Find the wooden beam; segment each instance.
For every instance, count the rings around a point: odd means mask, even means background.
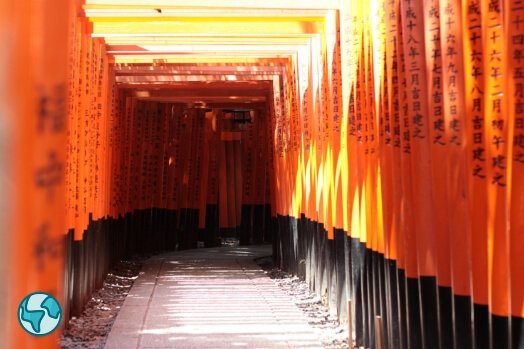
[[[273,9],[339,9],[341,5],[341,0],[326,0],[322,1],[312,0],[252,0],[248,2],[236,0],[221,0],[220,7],[229,9],[230,7],[237,8],[247,8],[257,10],[266,8]],[[172,0],[156,0],[152,1],[146,0],[135,0],[131,6],[129,2],[124,0],[103,0],[103,5],[101,5],[102,0],[85,0],[85,6],[95,6],[101,8],[105,6],[106,8],[117,7],[124,9],[159,8],[174,8]],[[178,6],[175,8],[216,8],[216,0],[193,0],[190,6]]]
[[[266,72],[270,72],[274,74],[280,74],[285,63],[285,61],[281,64],[269,66],[267,63],[244,65],[237,64],[233,65],[212,64],[195,64],[191,65],[185,64],[161,65],[138,64],[128,65],[115,64],[114,69],[117,75],[145,73],[150,74],[156,73],[163,74],[176,74],[191,73],[195,74],[210,73],[218,73],[217,76],[224,72],[245,73],[250,73],[252,72],[262,74]]]
[[[228,21],[226,25],[223,21],[195,21],[191,22],[186,20],[160,21],[136,21],[130,22],[116,20],[100,22],[96,21],[92,23],[92,34],[145,34],[149,35],[168,34],[171,36],[180,35],[187,36],[187,32],[195,35],[226,34],[239,36],[243,34],[272,35],[278,35],[309,34],[322,33],[324,28],[324,21],[301,22],[288,20],[278,21],[261,21],[249,22],[237,20],[238,21]]]
[[[162,83],[177,82],[206,81],[210,82],[217,81],[239,81],[262,80],[268,81],[273,80],[273,77],[278,75],[273,74],[273,75],[206,75],[190,75],[180,76],[172,75],[150,76],[116,76],[116,83],[156,83],[160,84]]]
[[[227,8],[223,7],[203,8],[192,7],[190,8],[170,5],[161,7],[151,6],[113,5],[99,4],[97,5],[83,5],[82,10],[84,15],[91,18],[134,17],[168,18],[173,17],[207,18],[220,16],[223,14],[233,18],[240,18],[244,17],[249,18],[286,18],[290,19],[305,18],[321,18],[326,16],[326,9],[311,9],[307,8],[293,9],[265,9],[259,8],[255,10],[243,7],[241,8]]]
[[[228,43],[224,43],[219,45],[211,44],[197,43],[193,42],[192,44],[166,45],[149,44],[145,45],[112,45],[107,47],[107,53],[114,55],[131,55],[154,54],[176,54],[199,53],[213,53],[214,56],[218,53],[234,54],[241,53],[257,54],[277,53],[275,54],[288,53],[286,54],[297,52],[300,47],[306,45],[297,45],[279,44],[275,42],[271,44],[246,44],[236,45]]]
[[[251,44],[255,42],[260,45],[284,44],[293,45],[307,45],[310,41],[311,35],[307,34],[296,34],[287,36],[279,35],[254,35],[250,36],[245,34],[241,36],[227,35],[211,35],[207,36],[199,36],[198,39],[199,44],[209,45],[210,44],[243,44],[247,43]],[[181,36],[142,36],[109,36],[105,38],[106,44],[110,46],[127,45],[152,45],[150,44],[161,45],[195,44],[195,35]]]
[[[139,64],[155,66],[155,65],[178,64],[256,64],[272,60],[276,62],[284,61],[290,58],[287,56],[266,56],[259,55],[258,57],[252,56],[238,56],[234,57],[230,56],[212,56],[214,57],[200,55],[198,56],[193,55],[175,56],[161,56],[159,55],[155,57],[147,56],[120,56],[108,55],[108,61],[112,64],[128,65],[131,64]]]

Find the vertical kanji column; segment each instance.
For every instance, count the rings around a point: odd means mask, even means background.
[[[506,80],[507,76],[503,65],[506,60],[506,50],[504,46],[503,29],[503,12],[502,1],[495,0],[487,2],[482,2],[482,12],[483,72],[486,78],[484,88],[480,87],[483,92],[486,151],[486,164],[488,219],[488,233],[487,237],[488,253],[488,292],[489,308],[491,315],[491,344],[498,347],[509,347],[508,321],[509,305],[509,244],[508,236],[509,228],[506,214],[507,208],[508,162],[508,133]]]
[[[522,276],[522,270],[524,270],[524,237],[522,233],[524,229],[524,174],[524,2],[517,0],[506,0],[504,4],[508,20],[505,24],[507,56],[506,65],[507,69],[508,123],[510,134],[508,141],[512,144],[511,156],[508,160],[508,169],[511,180],[508,190],[509,200],[510,230],[510,284],[512,325],[512,348],[524,343],[524,335],[522,328],[524,321],[524,280]]]
[[[454,346],[459,347],[470,348],[472,344],[471,331],[471,319],[470,292],[471,275],[469,247],[468,190],[467,160],[466,147],[467,134],[466,130],[465,101],[468,94],[465,90],[463,48],[463,42],[460,35],[462,28],[462,10],[460,1],[454,0],[441,0],[440,5],[440,19],[442,63],[442,86],[443,114],[446,126],[445,132],[446,136],[445,142],[446,158],[449,169],[444,178],[447,178],[447,218],[449,235],[451,276],[454,306],[453,310],[454,328]],[[439,241],[443,234],[436,234],[436,241]],[[448,235],[443,239],[448,242]]]
[[[389,112],[389,121],[387,110],[385,116],[383,156],[384,160],[383,169],[386,174],[386,180],[383,185],[385,198],[385,218],[390,217],[390,229],[386,228],[389,222],[385,222],[385,235],[389,237],[389,243],[386,249],[386,258],[389,257],[387,273],[387,296],[390,300],[388,319],[390,323],[388,329],[388,338],[392,348],[403,348],[402,321],[400,303],[398,285],[401,281],[397,268],[404,269],[403,246],[398,240],[399,236],[401,216],[401,200],[402,194],[400,156],[401,152],[400,125],[401,105],[399,88],[400,80],[399,48],[398,47],[400,23],[399,0],[395,1],[386,1],[386,65],[387,87],[387,105]],[[390,209],[391,216],[387,215]],[[391,204],[386,203],[391,199]]]
[[[440,304],[444,305],[451,304],[452,292],[451,287],[450,242],[448,212],[448,183],[447,179],[450,164],[447,160],[449,141],[446,137],[447,123],[444,117],[444,97],[443,90],[445,82],[443,75],[447,68],[443,66],[443,50],[441,30],[444,21],[438,1],[425,1],[424,6],[425,57],[427,64],[427,96],[428,106],[427,110],[428,134],[430,145],[432,181],[431,185],[432,191],[436,260],[437,264],[436,273]],[[452,309],[448,306],[441,306],[440,311],[440,338],[442,346],[451,346],[453,338],[452,333]]]
[[[474,326],[474,343],[489,343],[488,290],[488,217],[487,192],[488,188],[487,169],[489,162],[486,151],[487,142],[485,134],[487,125],[485,119],[484,80],[488,78],[484,71],[482,18],[480,0],[462,4],[462,31],[465,89],[468,95],[466,99],[466,115],[467,145],[466,149],[468,164],[469,217],[476,217],[470,220],[470,228],[472,279],[472,295]]]

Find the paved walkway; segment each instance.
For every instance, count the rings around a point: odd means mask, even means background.
[[[150,348],[322,348],[320,341],[298,308],[292,303],[291,298],[276,286],[252,260],[256,257],[271,255],[271,246],[254,246],[250,247],[227,247],[174,252],[155,256],[146,262],[124,303],[113,326],[106,343],[105,349]]]

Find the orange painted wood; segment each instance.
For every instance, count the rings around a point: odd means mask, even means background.
[[[166,134],[165,147],[166,147],[165,154],[165,172],[164,195],[166,203],[166,209],[171,210],[172,208],[172,196],[174,172],[174,136],[173,105],[169,103],[165,103],[164,106]]]
[[[155,166],[155,147],[156,125],[155,116],[156,118],[156,102],[152,101],[148,104],[148,112],[149,118],[148,129],[147,148],[148,152],[146,160],[147,166],[146,198],[145,204],[145,208],[148,209],[153,207],[154,197],[154,188],[157,176],[157,173],[159,166]]]
[[[123,188],[116,193],[117,183],[115,180],[115,173],[118,172],[121,180],[127,179],[125,172],[121,170],[122,164],[128,155],[124,154],[125,144],[126,124],[122,118],[122,114],[125,110],[125,105],[120,97],[120,94],[116,84],[111,84],[109,91],[110,110],[109,115],[110,120],[109,125],[108,144],[109,150],[108,177],[108,211],[111,217],[115,218],[119,216],[121,210],[124,211],[126,202],[125,191]],[[116,72],[110,67],[109,81],[113,81],[112,77]],[[120,123],[118,129],[114,126],[116,122]],[[118,149],[114,142],[118,141]],[[117,159],[115,154],[120,154]]]
[[[347,150],[348,174],[348,193],[347,197],[348,221],[348,235],[354,238],[360,238],[360,232],[359,215],[360,183],[358,161],[359,157],[357,154],[359,150],[359,138],[361,130],[360,122],[361,118],[360,93],[360,72],[358,69],[360,62],[360,51],[362,47],[360,30],[361,28],[357,16],[353,16],[350,25],[351,31],[350,52],[347,53],[350,59],[348,65],[350,80],[348,104],[348,146]],[[356,7],[356,3],[352,3],[352,7]]]
[[[105,50],[105,45],[101,45],[102,55],[102,60],[100,63],[103,70],[103,76],[101,93],[103,99],[100,111],[102,114],[103,121],[101,125],[103,132],[103,141],[101,144],[102,149],[101,162],[103,166],[101,177],[101,192],[102,190],[101,203],[102,207],[101,212],[104,217],[110,217],[111,215],[110,209],[111,199],[110,185],[111,173],[111,150],[109,146],[109,137],[111,130],[111,114],[113,113],[112,102],[112,93],[114,78],[111,74],[114,74],[114,70],[110,69],[109,63],[107,58],[107,54]]]
[[[284,131],[282,114],[281,95],[281,86],[280,81],[273,81],[273,96],[272,113],[273,111],[272,120],[272,124],[273,164],[273,168],[275,181],[274,190],[272,193],[274,198],[275,212],[275,216],[278,214],[285,215],[283,209],[286,205],[283,201],[285,196],[286,184],[284,178],[284,171],[282,161],[284,157]]]
[[[300,178],[300,196],[297,200],[300,205],[300,214],[308,215],[308,207],[310,191],[308,168],[307,165],[309,158],[310,135],[309,128],[308,92],[309,80],[310,75],[309,70],[309,53],[303,49],[298,56],[297,67],[297,111],[298,115],[297,120],[298,137],[297,135],[298,149],[298,162],[297,166],[298,170],[297,177]]]
[[[385,25],[385,29],[388,34],[384,36],[385,44],[384,43],[385,56],[384,83],[381,93],[383,97],[381,115],[383,115],[381,121],[383,125],[381,129],[381,136],[380,163],[382,175],[381,182],[383,205],[383,215],[384,219],[383,226],[384,230],[385,258],[392,260],[397,260],[397,244],[396,240],[398,228],[397,220],[398,214],[398,206],[395,199],[398,191],[395,186],[398,176],[399,168],[395,163],[394,158],[396,150],[395,143],[398,136],[395,133],[395,121],[399,113],[398,108],[399,104],[398,99],[398,63],[395,43],[398,35],[397,27],[398,23],[396,16],[386,16]],[[397,13],[399,5],[398,1],[393,1],[385,3],[385,14]]]
[[[280,117],[280,137],[282,155],[279,164],[279,169],[281,185],[280,198],[280,211],[283,216],[293,216],[293,206],[292,199],[294,191],[294,181],[290,180],[292,170],[293,157],[290,145],[291,129],[290,125],[289,94],[291,86],[289,80],[289,70],[292,69],[291,64],[288,63],[286,69],[286,74],[283,74],[279,89],[280,93],[279,103],[281,112]]]
[[[106,160],[105,188],[106,194],[105,209],[109,217],[115,218],[115,213],[114,206],[118,206],[120,204],[113,191],[114,166],[112,165],[117,161],[114,157],[114,147],[113,143],[115,138],[115,131],[114,126],[116,117],[115,98],[115,84],[109,83],[107,94],[108,103],[107,108],[107,122],[106,157],[105,162]],[[114,70],[109,68],[108,78],[111,82],[111,77],[114,73]]]
[[[317,215],[317,202],[316,180],[317,176],[316,165],[318,120],[316,112],[315,95],[316,74],[313,69],[316,55],[311,55],[309,63],[307,68],[308,72],[307,80],[308,88],[305,94],[305,99],[303,108],[304,114],[304,146],[305,154],[304,163],[305,181],[306,211],[306,216],[314,220]]]
[[[397,264],[401,269],[405,269],[405,261],[403,244],[401,240],[402,238],[400,234],[402,230],[402,202],[403,198],[402,183],[402,167],[401,163],[402,145],[401,121],[402,115],[402,102],[403,92],[400,87],[404,78],[402,74],[402,67],[403,62],[399,53],[403,51],[400,45],[402,41],[401,24],[399,16],[395,20],[395,35],[392,39],[392,49],[394,50],[392,58],[392,82],[391,91],[392,117],[390,123],[391,126],[393,149],[391,158],[394,177],[393,181],[394,195],[394,219],[393,223],[394,231],[391,232],[396,236],[391,237],[392,244],[396,244],[396,256]],[[398,14],[400,3],[396,1],[393,7]]]
[[[198,180],[196,186],[197,191],[195,192],[194,205],[194,209],[199,209],[201,200],[206,203],[207,191],[203,191],[202,184],[204,181],[204,155],[206,143],[205,138],[206,140],[205,130],[207,119],[208,112],[204,109],[200,110],[199,121],[198,138],[197,142],[199,149],[198,165],[197,166]],[[199,213],[205,216],[205,208],[204,211]],[[207,182],[207,176],[206,179]]]
[[[178,184],[178,206],[180,209],[187,208],[187,189],[189,182],[188,163],[188,159],[191,155],[191,138],[193,118],[193,111],[189,110],[182,110],[182,113],[180,117],[180,151],[179,156],[180,170],[179,174],[175,180]]]
[[[379,223],[382,227],[383,237],[382,241],[384,257],[387,259],[395,259],[391,257],[396,255],[396,244],[392,242],[392,237],[395,237],[393,223],[394,212],[393,211],[393,181],[392,164],[390,160],[392,157],[391,129],[390,122],[392,113],[389,107],[390,96],[388,94],[388,90],[391,86],[391,82],[388,78],[387,73],[391,74],[391,70],[388,72],[384,68],[384,74],[383,83],[380,91],[381,99],[379,106],[379,113],[378,132],[379,140],[378,144],[379,162],[379,182],[380,186],[377,191],[379,195],[379,200],[381,207],[378,213],[379,217]]]
[[[2,24],[0,28],[1,49],[5,57],[0,64],[2,79],[0,83],[1,126],[3,196],[2,201],[4,230],[2,234],[2,262],[7,264],[1,268],[2,280],[2,294],[7,295],[2,303],[2,315],[11,316],[18,313],[18,307],[23,298],[37,289],[45,290],[63,302],[63,289],[64,251],[63,246],[64,230],[67,229],[64,209],[66,189],[65,185],[66,155],[68,63],[68,25],[69,3],[63,0],[48,4],[30,1],[22,3],[12,2],[0,4]],[[31,336],[24,331],[16,319],[5,320],[1,331],[2,345],[11,348],[38,348],[55,346],[60,335],[59,331],[45,337]]]
[[[142,121],[141,127],[138,131],[140,136],[141,145],[140,146],[140,170],[139,193],[139,202],[138,209],[145,210],[149,208],[150,192],[150,181],[151,183],[150,169],[151,133],[151,102],[147,101],[138,100],[138,113],[139,117]]]
[[[98,100],[95,106],[95,110],[97,123],[97,141],[95,146],[97,153],[97,159],[95,168],[98,173],[95,179],[97,187],[97,204],[98,208],[96,217],[99,219],[104,218],[108,215],[106,204],[107,198],[106,183],[107,173],[106,175],[108,156],[107,148],[108,138],[108,126],[109,122],[108,111],[108,89],[109,85],[108,76],[108,66],[106,57],[105,46],[101,40],[99,40],[98,50],[99,50],[97,66],[97,80],[96,93]]]
[[[152,100],[150,107],[151,122],[150,127],[151,131],[150,135],[149,146],[150,151],[149,156],[149,173],[150,181],[148,184],[148,206],[151,208],[159,208],[160,204],[160,191],[159,184],[161,183],[162,167],[160,161],[159,163],[162,132],[160,129],[161,116],[159,114],[158,103]]]
[[[237,218],[236,217],[236,188],[235,165],[234,140],[225,140],[226,160],[225,164],[227,173],[227,185],[226,189],[227,193],[227,201],[228,223],[228,228],[232,228],[236,227]]]
[[[385,176],[383,170],[383,143],[385,120],[384,122],[385,110],[387,107],[387,97],[385,97],[387,80],[386,71],[386,59],[385,52],[386,40],[385,7],[383,6],[378,11],[376,17],[379,23],[374,23],[374,46],[375,48],[373,52],[375,77],[374,83],[376,87],[375,96],[379,97],[374,101],[375,107],[375,148],[377,163],[376,171],[377,175],[377,230],[378,234],[377,249],[384,256],[386,252],[386,244],[389,243],[389,236],[385,235],[390,233],[386,231],[386,220],[384,214],[389,208],[384,205],[388,204],[384,199]]]
[[[218,205],[219,180],[219,161],[220,153],[219,149],[220,145],[220,137],[221,119],[219,114],[215,110],[211,112],[209,136],[209,168],[208,179],[207,204]]]
[[[368,217],[367,210],[368,206],[367,199],[368,194],[366,190],[369,186],[366,185],[366,169],[367,165],[366,152],[366,144],[365,144],[367,133],[366,121],[367,109],[366,71],[365,70],[366,54],[365,47],[367,43],[364,39],[363,31],[365,27],[361,27],[359,32],[363,35],[359,43],[360,44],[357,71],[356,89],[355,93],[356,113],[356,130],[357,144],[356,148],[357,156],[357,176],[358,193],[356,199],[358,204],[358,208],[354,208],[358,217],[356,221],[358,225],[358,232],[354,237],[359,239],[363,243],[367,245],[368,225]]]
[[[97,106],[99,102],[98,89],[98,81],[99,47],[98,43],[100,39],[98,38],[94,38],[91,45],[90,82],[90,125],[91,128],[90,133],[90,178],[90,203],[91,207],[90,211],[93,220],[98,219],[99,199],[99,174],[100,170],[99,161],[98,147],[97,147],[100,137],[99,121],[97,117]]]
[[[333,165],[332,187],[333,203],[333,214],[332,219],[334,228],[343,229],[345,225],[344,221],[347,220],[344,203],[346,201],[344,187],[345,178],[347,175],[347,159],[343,151],[342,147],[345,142],[345,135],[342,131],[345,116],[343,111],[342,98],[341,52],[341,45],[340,20],[338,15],[331,19],[332,23],[332,48],[328,48],[328,52],[333,52],[333,56],[330,59],[328,68],[331,84],[331,101],[330,109],[332,122],[331,127],[333,147],[332,159]]]
[[[464,53],[465,88],[468,95],[466,99],[466,109],[468,117],[466,121],[467,137],[468,181],[469,203],[469,216],[476,218],[470,220],[471,259],[472,271],[472,297],[475,304],[489,305],[488,289],[488,219],[487,190],[488,186],[487,169],[489,162],[487,155],[485,130],[488,125],[484,119],[485,101],[483,97],[484,91],[484,79],[488,78],[483,72],[484,58],[481,53],[483,49],[481,19],[480,11],[469,11],[469,4],[463,3],[462,8],[463,21],[462,26],[462,37]]]
[[[488,283],[489,309],[494,315],[505,316],[509,315],[509,245],[507,219],[506,215],[508,175],[507,171],[508,161],[508,149],[507,96],[504,92],[506,87],[505,82],[507,77],[504,73],[504,62],[506,55],[503,37],[503,14],[492,9],[502,7],[502,1],[494,1],[491,5],[487,3],[482,3],[483,72],[486,78],[483,90],[485,123],[486,151],[486,157],[489,161],[486,167],[488,218],[488,234],[487,238],[488,250]],[[500,54],[501,59],[492,58],[491,54],[495,51]]]
[[[254,173],[255,173],[252,191],[254,196],[253,203],[257,205],[264,205],[266,202],[266,183],[267,167],[268,159],[267,160],[268,145],[267,125],[271,122],[268,119],[269,115],[263,109],[259,109],[255,114],[255,129],[256,147],[254,150],[254,156],[256,160],[254,163]]]
[[[156,176],[156,172],[159,167],[154,168],[154,160],[153,160],[155,151],[154,148],[154,139],[156,131],[155,129],[154,112],[154,108],[157,102],[150,102],[146,103],[147,107],[147,111],[146,113],[148,122],[147,125],[147,137],[145,140],[147,153],[145,155],[145,168],[146,182],[144,186],[145,192],[145,197],[144,208],[147,209],[151,208],[153,203],[153,186]]]
[[[175,142],[176,140],[174,112],[174,105],[166,103],[165,106],[165,110],[167,121],[167,138],[168,138],[167,142],[166,147],[167,166],[165,196],[166,194],[166,208],[169,210],[174,210],[173,191],[174,186],[175,168],[175,160],[174,156],[175,152]]]
[[[227,150],[226,141],[220,139],[219,144],[219,156],[218,167],[219,171],[218,190],[218,195],[219,227],[222,228],[229,228],[228,199],[228,183]]]
[[[132,113],[132,99],[123,95],[120,91],[118,92],[121,107],[119,116],[125,130],[122,130],[120,141],[115,140],[117,146],[115,150],[115,157],[122,153],[122,158],[119,162],[120,164],[120,170],[115,171],[116,178],[114,176],[115,186],[116,190],[122,189],[123,195],[123,203],[122,208],[118,209],[118,213],[132,213],[134,209],[134,175],[135,166],[134,153],[134,141],[136,141],[135,132],[135,119]],[[122,178],[117,176],[122,173]]]
[[[374,40],[369,31],[369,45],[366,58],[368,75],[366,83],[367,93],[366,93],[368,113],[367,118],[368,136],[367,143],[368,173],[368,181],[369,187],[367,191],[369,195],[368,202],[369,205],[367,209],[370,215],[370,220],[369,231],[371,234],[368,246],[374,251],[384,253],[383,240],[383,235],[381,205],[381,191],[379,173],[378,174],[379,166],[379,154],[378,121],[378,112],[376,100],[375,76],[374,74],[375,68],[373,63],[376,58],[374,56]],[[371,26],[368,26],[368,30],[372,30]]]
[[[287,178],[289,185],[291,194],[288,198],[288,204],[290,208],[289,215],[296,218],[300,218],[302,199],[301,201],[302,191],[302,176],[299,164],[299,146],[301,129],[298,120],[300,116],[298,108],[298,97],[296,71],[296,59],[291,59],[288,65],[286,78],[288,87],[285,98],[289,102],[285,105],[287,110],[288,138],[287,152],[289,168]]]
[[[319,59],[317,71],[318,81],[317,97],[316,102],[317,106],[319,127],[318,132],[317,154],[318,168],[316,169],[318,178],[317,187],[317,206],[318,222],[324,224],[324,228],[328,233],[328,237],[331,230],[330,224],[331,222],[327,215],[331,206],[330,195],[330,161],[328,148],[329,144],[329,115],[327,103],[330,101],[327,95],[328,83],[326,73],[326,65],[327,63],[326,50],[323,46],[319,47]]]
[[[275,111],[276,105],[273,103],[269,103],[269,108],[268,113],[270,121],[268,124],[268,139],[270,140],[268,143],[268,173],[266,177],[269,183],[269,190],[266,194],[266,200],[271,206],[271,216],[276,218],[278,210],[278,189],[277,185],[276,168],[277,147],[276,138],[277,140],[277,116]],[[275,99],[274,92],[270,97]],[[274,84],[273,88],[278,87]]]
[[[351,4],[346,3],[342,3],[339,13],[339,20],[338,32],[340,43],[340,75],[341,79],[340,84],[340,108],[342,117],[340,126],[341,142],[340,162],[342,163],[341,172],[342,199],[343,221],[343,229],[349,236],[350,232],[351,212],[349,205],[351,187],[349,182],[350,172],[348,157],[350,138],[349,134],[351,118],[350,107],[350,97],[352,88],[354,81],[354,56],[352,51],[353,39],[351,32],[353,24],[351,18],[350,10]]]
[[[234,166],[235,190],[235,207],[236,227],[240,227],[241,223],[242,212],[243,184],[243,177],[244,175],[243,170],[244,168],[242,158],[243,145],[241,140],[233,141],[233,146]]]
[[[159,106],[160,110],[161,118],[162,137],[161,142],[162,142],[161,146],[162,150],[161,157],[160,161],[162,162],[162,175],[160,193],[160,207],[164,209],[168,209],[168,205],[169,193],[168,189],[169,187],[168,180],[169,182],[169,161],[170,155],[169,153],[170,147],[169,143],[170,139],[170,107],[168,103],[164,103]]]
[[[245,123],[245,131],[242,132],[241,144],[243,149],[242,154],[243,171],[242,172],[242,205],[252,205],[254,204],[253,200],[256,174],[256,164],[257,158],[256,154],[257,146],[257,139],[254,134],[256,128],[258,131],[258,117],[255,117],[252,123]]]
[[[188,192],[189,184],[191,179],[189,174],[190,166],[190,158],[193,156],[192,151],[194,151],[193,144],[193,127],[195,120],[195,109],[186,109],[184,108],[182,112],[181,125],[180,159],[181,168],[180,169],[180,174],[178,177],[179,199],[179,209],[187,209],[189,196]]]
[[[300,195],[301,187],[300,179],[297,180],[297,175],[301,175],[298,169],[298,156],[297,115],[296,92],[296,77],[295,75],[296,65],[294,61],[290,59],[287,70],[286,83],[287,87],[284,96],[285,115],[286,121],[286,149],[287,163],[286,180],[288,184],[288,194],[287,199],[288,215],[295,218],[300,217],[300,204],[297,195]]]
[[[162,164],[162,170],[160,186],[160,202],[159,206],[163,209],[168,209],[169,191],[169,176],[170,162],[169,164],[170,156],[170,120],[171,116],[170,111],[171,111],[169,103],[164,103],[159,105],[159,112],[161,120],[160,126],[162,135],[161,142],[161,156],[160,160]]]
[[[138,102],[136,98],[128,97],[129,109],[129,114],[133,121],[132,134],[130,141],[131,142],[130,163],[130,173],[129,171],[130,180],[129,184],[130,196],[129,210],[132,212],[139,209],[141,164],[141,130],[143,127],[143,120],[138,112]]]
[[[510,224],[511,229],[509,237],[510,253],[510,267],[509,274],[511,286],[510,290],[511,298],[511,315],[524,318],[524,281],[521,272],[524,268],[524,237],[522,233],[524,229],[524,181],[522,174],[524,170],[524,112],[522,106],[522,101],[524,97],[524,82],[518,76],[524,69],[524,62],[518,55],[521,49],[513,35],[509,34],[505,38],[505,44],[507,55],[506,65],[508,100],[508,112],[509,142],[508,173],[511,179],[508,189],[508,200]],[[517,33],[522,33],[522,20],[523,10],[517,1],[505,0],[504,7],[508,13],[508,19],[504,24],[506,33]]]
[[[78,205],[79,209],[78,216],[75,223],[75,232],[74,236],[75,240],[81,240],[83,236],[83,232],[87,227],[88,220],[87,185],[87,173],[88,156],[87,158],[88,148],[86,145],[89,122],[84,119],[88,113],[88,99],[85,90],[85,79],[89,74],[86,66],[87,58],[88,41],[85,35],[86,29],[86,24],[80,21],[79,36],[79,41],[81,46],[79,51],[80,63],[80,69],[78,79],[78,99],[79,97],[78,110],[79,115],[78,142],[77,149],[79,150],[78,155]]]
[[[200,120],[200,110],[193,110],[194,114],[192,114],[193,121],[191,127],[191,154],[190,163],[188,163],[188,176],[189,178],[187,190],[187,208],[193,208],[194,202],[194,192],[196,188],[195,184],[197,180],[197,171],[199,152],[199,139],[198,139]]]
[[[164,118],[162,112],[162,108],[159,103],[153,102],[152,105],[152,140],[151,138],[152,147],[151,160],[152,166],[151,199],[151,208],[162,208],[162,180],[164,168],[163,167],[163,162],[164,146],[163,137],[165,128],[163,124]]]
[[[437,265],[437,281],[440,286],[451,287],[451,255],[450,226],[447,218],[450,211],[448,207],[448,180],[451,164],[447,159],[450,138],[447,132],[449,123],[445,119],[446,111],[443,100],[449,95],[444,95],[444,86],[448,81],[443,75],[446,70],[443,66],[443,54],[445,47],[441,45],[442,37],[446,37],[444,31],[446,24],[441,21],[445,14],[441,15],[439,7],[429,3],[424,3],[425,39],[426,44],[425,57],[430,66],[427,70],[427,121],[429,126],[428,135],[430,143],[432,181],[430,185],[432,190],[434,225],[436,259]]]
[[[450,166],[447,174],[448,212],[448,219],[451,247],[452,285],[454,294],[466,296],[471,295],[470,285],[471,281],[469,228],[468,209],[468,180],[466,149],[466,115],[465,100],[467,96],[463,77],[465,73],[462,43],[459,39],[462,29],[461,23],[462,15],[461,1],[453,0],[445,4],[441,2],[441,35],[447,39],[442,42],[442,52],[446,53],[442,58],[442,67],[449,67],[443,71],[443,96],[444,118],[447,125],[446,134],[446,159]],[[437,242],[441,235],[436,234]],[[434,210],[438,209],[434,205]]]
[[[400,158],[401,170],[400,174],[402,186],[402,193],[400,211],[400,228],[398,236],[399,257],[398,260],[399,267],[404,266],[407,277],[414,278],[418,277],[416,240],[416,234],[414,230],[413,213],[412,187],[411,156],[410,152],[411,146],[410,138],[408,138],[410,130],[409,126],[410,122],[409,117],[406,111],[409,108],[407,99],[405,96],[408,92],[405,87],[407,77],[405,73],[406,62],[401,54],[399,61],[400,72],[399,79],[400,118],[399,123],[400,128],[401,148]],[[398,52],[404,52],[405,46],[403,32],[405,30],[403,22],[399,27],[398,48]]]
[[[200,181],[199,175],[199,170],[200,152],[201,144],[199,140],[199,135],[202,130],[202,127],[200,127],[202,118],[201,109],[197,110],[194,110],[193,119],[191,138],[191,157],[190,164],[188,167],[189,173],[188,171],[189,178],[187,196],[188,200],[187,207],[190,208],[195,208],[195,193],[198,189],[196,183]]]
[[[83,121],[85,121],[85,136],[84,143],[86,152],[85,155],[84,165],[86,168],[85,178],[87,179],[85,191],[86,195],[86,216],[87,223],[84,229],[88,229],[89,219],[89,215],[94,214],[94,195],[95,161],[95,140],[96,136],[94,106],[92,102],[96,99],[94,91],[96,87],[94,76],[96,61],[95,39],[87,35],[85,69],[84,86],[85,96],[84,114]]]
[[[362,207],[364,207],[365,215],[361,224],[365,224],[365,237],[366,247],[370,250],[374,250],[376,239],[375,229],[376,225],[375,214],[376,202],[375,198],[376,192],[376,173],[374,173],[374,161],[373,157],[374,149],[373,139],[374,111],[374,107],[372,100],[374,93],[373,85],[374,85],[371,61],[372,49],[373,51],[370,23],[368,22],[364,24],[363,31],[364,35],[361,66],[363,68],[362,79],[362,93],[361,100],[363,104],[362,122],[363,132],[362,140],[363,144],[363,184]],[[363,18],[369,18],[368,8]]]
[[[424,33],[421,29],[424,25],[423,3],[410,4],[401,0],[401,7],[402,13],[409,13],[408,6],[413,13],[412,17],[402,19],[403,23],[403,33],[404,55],[406,71],[407,113],[404,117],[404,125],[409,127],[404,130],[405,142],[404,147],[405,159],[411,158],[412,194],[411,198],[413,218],[412,234],[416,236],[415,246],[418,251],[418,270],[420,276],[436,276],[436,259],[433,208],[433,193],[429,184],[432,180],[431,166],[429,125],[430,121],[428,114],[428,95],[424,92],[427,87],[426,64],[426,57],[424,49]]]
[[[206,229],[206,213],[207,209],[210,178],[211,156],[210,157],[211,149],[211,145],[213,134],[212,128],[213,118],[213,111],[204,112],[203,131],[201,169],[201,177],[199,194],[199,198],[197,202],[199,211],[199,229]]]
[[[182,173],[183,164],[181,156],[183,140],[181,139],[183,130],[182,128],[183,112],[182,108],[178,106],[173,106],[172,122],[172,128],[171,139],[173,152],[172,157],[173,170],[170,175],[172,188],[171,195],[171,203],[170,208],[176,210],[180,208],[181,198],[180,200],[181,194],[179,184]]]
[[[132,120],[131,136],[130,140],[129,181],[129,199],[128,208],[129,212],[139,209],[140,181],[140,175],[141,169],[140,165],[141,157],[140,159],[141,136],[140,132],[143,122],[139,116],[137,102],[136,98],[128,97],[126,99],[126,113]]]
[[[137,139],[135,145],[136,146],[135,153],[135,167],[136,171],[135,178],[135,183],[136,187],[135,192],[135,209],[142,210],[146,208],[146,187],[148,179],[147,174],[148,165],[147,164],[148,146],[147,142],[148,138],[149,109],[146,102],[137,99],[135,112],[136,130]]]
[[[69,6],[69,24],[68,33],[69,37],[68,44],[69,57],[68,68],[68,110],[67,108],[68,120],[67,149],[66,160],[66,188],[67,192],[66,203],[66,212],[68,216],[67,225],[67,229],[73,229],[75,225],[75,217],[78,208],[77,203],[77,173],[78,169],[77,164],[78,124],[78,116],[77,107],[78,99],[76,93],[78,86],[78,78],[79,70],[78,66],[79,62],[78,56],[79,46],[77,34],[78,26],[75,12],[73,6]]]

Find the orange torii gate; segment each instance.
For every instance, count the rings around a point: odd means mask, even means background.
[[[66,318],[80,311],[113,262],[134,252],[196,247],[199,240],[208,246],[220,243],[220,237],[237,237],[242,243],[273,242],[275,258],[282,267],[306,279],[342,321],[347,321],[347,300],[351,300],[351,319],[357,346],[375,347],[375,316],[382,316],[384,340],[390,348],[448,348],[517,347],[523,343],[524,287],[521,276],[524,263],[524,209],[522,167],[524,163],[524,55],[524,9],[518,0],[417,2],[409,0],[337,1],[255,1],[249,4],[228,0],[212,8],[207,1],[194,1],[190,7],[171,4],[168,0],[136,1],[133,5],[117,0],[63,2],[44,5],[34,0],[24,4],[0,2],[1,75],[0,90],[0,179],[5,193],[0,200],[5,231],[0,234],[0,276],[9,281],[1,289],[0,313],[7,321],[0,334],[9,347],[53,347],[57,336],[29,337],[12,317],[24,296],[39,289],[59,298]],[[252,121],[234,119],[239,109]]]

